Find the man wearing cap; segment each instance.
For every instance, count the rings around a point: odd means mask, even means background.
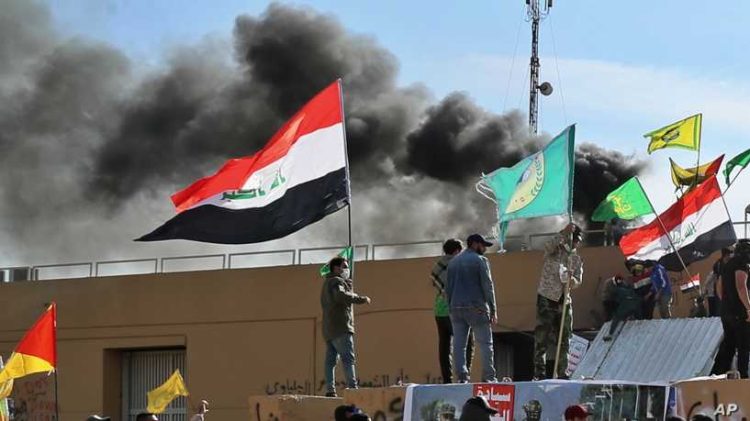
[[[585,406],[581,405],[574,405],[569,407],[565,410],[564,417],[565,421],[587,421],[591,415],[589,411]]]
[[[563,230],[546,244],[541,276],[537,291],[536,322],[534,337],[534,378],[539,379],[548,378],[548,372],[553,371],[554,361],[561,325],[561,319],[564,315],[563,329],[560,347],[560,359],[557,365],[557,378],[566,378],[567,358],[570,338],[572,334],[572,303],[569,292],[566,288],[569,280],[571,288],[577,288],[581,283],[583,271],[582,261],[576,250],[582,238],[581,229],[574,224],[569,224]],[[568,302],[563,316],[564,300]]]
[[[468,342],[469,330],[473,331],[476,346],[481,349],[482,359],[482,382],[497,382],[494,364],[492,329],[491,325],[497,323],[496,304],[495,293],[488,260],[484,255],[486,248],[493,245],[478,234],[471,234],[467,240],[467,249],[451,260],[448,269],[446,288],[446,294],[450,310],[450,316],[454,334],[453,345],[453,360],[455,364],[456,378],[459,383],[466,383],[470,379],[466,363],[466,350]]]

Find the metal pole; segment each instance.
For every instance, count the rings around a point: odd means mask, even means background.
[[[530,88],[529,111],[529,127],[531,134],[537,134],[538,128],[538,97],[539,75],[540,64],[538,54],[539,29],[540,15],[540,7],[539,0],[531,0],[528,5],[532,26],[532,45],[530,63]]]
[[[346,130],[346,122],[344,106],[343,87],[341,77],[337,81],[339,89],[341,110],[342,129],[344,141],[344,148],[346,163],[346,177],[349,202],[347,206],[348,232],[348,246],[352,248],[352,206],[351,181],[349,168],[348,149],[348,144]],[[354,249],[352,249],[352,260],[354,260]],[[355,271],[352,264],[352,273]]]
[[[557,346],[553,371],[553,380],[558,378],[557,374],[559,365],[559,361],[561,353],[561,348],[563,337],[563,331],[567,312],[568,298],[570,287],[572,264],[573,236],[572,230],[569,234],[570,247],[571,253],[568,257],[567,267],[568,267],[566,282],[563,291],[563,307],[562,309],[560,326],[558,336]],[[572,215],[570,218],[572,224]]]
[[[58,367],[55,367],[55,398],[55,412],[56,416],[55,420],[58,421],[60,420],[59,406],[58,387]]]
[[[643,188],[638,177],[635,177],[649,204],[649,205],[654,213],[659,224],[666,236],[668,240],[670,245],[678,258],[685,272],[688,276],[688,280],[692,280],[692,276],[689,271],[680,254],[676,248],[672,240],[670,235],[662,221],[659,215],[656,211],[648,195]]]

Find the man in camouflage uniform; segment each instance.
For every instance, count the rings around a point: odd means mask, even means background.
[[[568,300],[565,312],[560,352],[560,360],[557,366],[557,378],[566,378],[567,358],[570,338],[572,334],[572,304],[569,292],[564,290],[569,277],[571,288],[576,288],[581,285],[583,270],[582,261],[576,250],[582,238],[581,229],[574,224],[570,224],[545,245],[544,259],[537,297],[537,319],[534,337],[534,378],[544,380],[553,369],[564,302]]]

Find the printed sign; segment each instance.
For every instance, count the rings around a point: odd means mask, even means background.
[[[573,334],[569,342],[568,361],[568,366],[566,372],[570,377],[583,359],[588,349],[589,341],[577,335]]]
[[[403,421],[438,421],[459,420],[465,402],[472,397],[481,394],[489,401],[491,406],[501,412],[492,421],[560,421],[567,407],[573,405],[583,405],[589,408],[595,420],[619,421],[625,419],[664,419],[667,409],[669,397],[669,385],[641,385],[634,383],[572,381],[541,381],[512,383],[490,384],[417,385],[409,386],[406,395]]]
[[[483,396],[492,408],[498,411],[498,414],[491,418],[492,421],[513,421],[514,398],[515,386],[506,384],[476,384],[473,391],[475,396]]]

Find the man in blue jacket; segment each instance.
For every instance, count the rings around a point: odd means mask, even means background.
[[[493,245],[478,234],[473,234],[467,238],[467,249],[451,260],[448,269],[446,290],[454,336],[453,341],[453,360],[455,364],[456,376],[459,383],[466,383],[470,379],[466,363],[466,350],[468,342],[469,330],[473,331],[476,346],[481,349],[482,359],[482,382],[497,382],[494,360],[492,329],[491,325],[497,323],[496,302],[493,283],[488,260],[484,255],[486,248]]]
[[[646,262],[646,269],[650,271],[650,277],[652,285],[652,289],[649,296],[653,296],[654,301],[659,311],[660,318],[665,319],[671,318],[672,291],[670,278],[665,267],[656,261],[651,260]]]

